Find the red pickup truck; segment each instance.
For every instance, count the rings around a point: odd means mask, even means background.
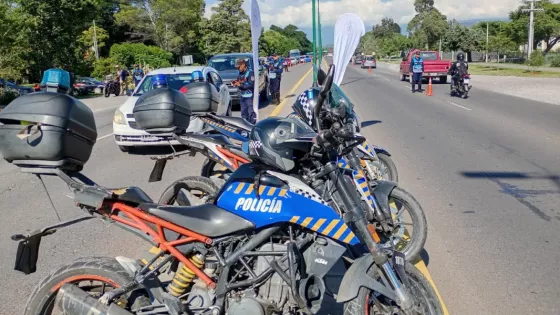
[[[423,78],[438,77],[440,83],[447,83],[447,78],[448,72],[452,64],[450,60],[441,60],[440,54],[435,51],[420,51],[421,56],[424,61],[424,67]],[[402,81],[406,81],[408,76],[410,78],[410,63],[415,53],[419,50],[414,50],[409,52],[408,56],[403,59],[400,64],[400,76]]]

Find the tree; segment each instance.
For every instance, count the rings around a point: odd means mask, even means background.
[[[23,71],[26,69],[25,55],[30,52],[29,46],[25,45],[26,40],[26,31],[29,27],[27,15],[17,7],[6,1],[0,1],[0,77],[12,79],[21,79]]]
[[[259,52],[261,52],[265,55],[270,55],[273,53],[277,53],[283,55],[288,55],[289,51],[300,44],[295,38],[289,38],[276,31],[272,30],[266,30],[263,34],[259,42]]]
[[[116,22],[120,25],[129,27],[131,31],[128,33],[133,41],[149,44],[154,44],[165,50],[171,51],[178,55],[188,52],[198,52],[198,41],[201,34],[200,29],[200,25],[204,9],[204,0],[128,0],[122,2],[117,13],[115,13]]]
[[[153,68],[167,67],[171,66],[171,62],[173,57],[172,53],[164,50],[156,46],[150,46],[139,43],[125,43],[121,44],[116,44],[111,47],[110,52],[110,58],[115,61],[118,66],[131,68],[135,64],[148,64]]]
[[[376,24],[376,25],[372,27],[373,36],[377,38],[382,38],[389,37],[396,33],[399,34],[401,33],[401,29],[399,25],[391,18],[386,18],[386,17],[382,19],[381,24]]]
[[[534,36],[533,49],[540,41],[545,41],[546,47],[543,51],[546,55],[553,46],[560,41],[560,3],[553,3],[549,0],[544,0],[538,3],[540,4],[544,10],[543,12],[535,12],[534,23]],[[511,27],[509,34],[514,41],[519,44],[523,44],[527,42],[528,34],[528,29],[529,19],[528,14],[521,10],[526,6],[520,6],[517,10],[510,13]]]
[[[537,71],[539,67],[543,66],[545,61],[544,57],[541,51],[536,50],[532,52],[529,60],[527,60],[527,65],[533,69],[533,71]]]
[[[288,38],[292,38],[296,40],[298,44],[291,49],[298,49],[301,51],[308,52],[313,50],[312,42],[307,38],[306,32],[301,31],[295,26],[290,24],[283,28],[273,25],[270,28],[270,30],[275,31],[283,35]]]
[[[471,52],[484,49],[486,44],[485,36],[483,34],[478,28],[468,28],[459,24],[456,20],[449,21],[449,27],[443,38],[444,47],[456,51],[461,50],[467,54],[467,60],[472,62]]]
[[[207,56],[223,53],[240,52],[250,47],[250,23],[247,15],[242,8],[243,0],[221,0],[217,7],[212,8],[214,13],[210,18],[203,23],[204,34],[202,40],[203,50]]]
[[[440,13],[434,6],[434,0],[415,0],[414,5],[417,13],[409,23],[407,29],[407,30],[416,40],[418,44],[423,44],[416,47],[427,46],[428,49],[435,48],[436,44],[445,33],[448,27],[448,24],[446,16]]]
[[[93,62],[95,55],[95,37],[97,40],[97,44],[98,50],[106,46],[106,42],[109,37],[108,33],[102,28],[98,27],[95,28],[92,26],[87,29],[87,30],[83,31],[81,35],[78,40],[81,44],[84,57],[87,61]]]

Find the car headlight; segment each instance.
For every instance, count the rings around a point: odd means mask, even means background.
[[[119,109],[117,109],[114,114],[113,121],[114,123],[122,125],[126,125],[126,121],[125,116]]]

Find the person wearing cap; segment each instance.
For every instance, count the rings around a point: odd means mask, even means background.
[[[239,74],[236,80],[231,84],[239,89],[240,95],[241,117],[248,121],[249,123],[254,124],[256,123],[256,114],[253,108],[253,101],[254,85],[255,79],[253,71],[249,68],[245,59],[238,59],[236,63],[236,67],[239,71]]]
[[[276,105],[280,104],[280,93],[281,75],[283,72],[283,63],[276,52],[273,55],[273,61],[270,63],[269,68],[270,90],[273,97],[273,101]]]
[[[424,65],[423,60],[420,55],[420,51],[416,51],[415,55],[412,59],[410,63],[411,80],[412,88],[412,93],[415,93],[416,91],[421,92],[422,90],[422,76],[424,69]],[[415,86],[417,82],[418,86],[418,90],[415,90]]]
[[[135,87],[137,86],[144,76],[144,71],[140,68],[138,64],[135,64],[134,67],[133,76]]]

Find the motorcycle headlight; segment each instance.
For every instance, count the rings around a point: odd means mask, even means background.
[[[114,114],[113,121],[114,123],[122,125],[126,125],[126,121],[125,116],[119,109],[117,109]]]

